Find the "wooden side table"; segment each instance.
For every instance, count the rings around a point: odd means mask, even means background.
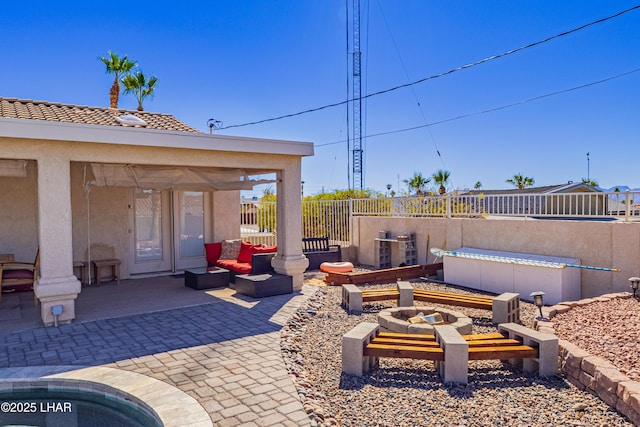
[[[83,261],[80,261],[77,260],[73,261],[73,268],[74,274],[80,281],[82,285],[86,285],[88,283],[87,270],[87,263]],[[75,274],[78,272],[80,274]]]
[[[96,286],[100,286],[101,279],[100,274],[100,269],[106,267],[110,267],[111,271],[111,276],[109,276],[110,280],[117,280],[117,284],[119,285],[120,279],[120,269],[121,261],[118,259],[104,259],[102,260],[93,260],[94,274]]]

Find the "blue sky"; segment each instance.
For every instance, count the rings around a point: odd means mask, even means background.
[[[288,114],[346,100],[351,57],[346,52],[346,0],[163,1],[130,3],[35,0],[27,2],[4,1],[0,6],[1,49],[0,96],[108,107],[111,81],[98,57],[111,50],[136,60],[143,72],[160,78],[154,99],[145,102],[145,110],[171,114],[206,133],[208,118],[214,118],[229,126]],[[406,191],[403,181],[418,171],[428,176],[442,167],[452,172],[449,188],[469,188],[479,181],[485,189],[510,188],[504,181],[518,172],[535,179],[536,185],[550,185],[590,177],[606,188],[617,185],[640,186],[640,72],[588,87],[485,114],[476,113],[598,81],[640,68],[640,8],[611,20],[525,50],[407,88],[370,98],[363,102],[363,135],[371,135],[434,123],[464,115],[473,116],[413,130],[364,139],[364,186],[385,192],[387,183]],[[499,1],[361,0],[362,95],[419,80],[559,34],[640,4],[639,0]],[[347,105],[258,125],[217,131],[224,134],[314,142],[316,155],[303,161],[305,195],[349,186]],[[132,96],[123,96],[119,107],[135,109],[136,103]]]

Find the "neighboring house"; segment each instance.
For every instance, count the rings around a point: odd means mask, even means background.
[[[476,209],[485,214],[522,215],[605,215],[608,211],[608,197],[598,189],[583,183],[576,183],[570,182],[565,184],[535,187],[530,187],[522,189],[488,190],[476,190],[461,192],[459,196],[478,196]],[[583,193],[601,193],[587,196]]]
[[[249,199],[245,198],[241,198],[241,225],[257,225],[257,215],[258,209],[260,202],[257,198],[258,197],[254,197]]]
[[[87,261],[95,250],[107,248],[122,261],[121,278],[167,273],[206,265],[202,243],[240,237],[240,190],[251,190],[255,184],[275,182],[279,215],[278,252],[272,263],[277,272],[294,276],[294,288],[302,287],[302,275],[308,264],[301,247],[301,199],[300,190],[302,157],[313,155],[313,144],[303,142],[211,135],[199,132],[170,115],[146,112],[118,110],[0,97],[0,253],[11,253],[19,260],[32,260],[40,249],[40,278],[34,288],[41,305],[41,313],[44,324],[53,324],[52,306],[63,304],[62,322],[74,319],[76,298],[82,286],[73,273],[73,260]]]

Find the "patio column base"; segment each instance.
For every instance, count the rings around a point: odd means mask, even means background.
[[[303,274],[309,264],[309,260],[304,255],[288,256],[277,254],[272,258],[272,266],[277,273],[292,276],[293,280],[293,290],[298,291],[302,289],[303,283]]]
[[[75,300],[81,289],[81,284],[75,276],[72,275],[67,277],[51,278],[41,278],[34,284],[34,291],[40,303],[41,309],[41,316],[43,323],[47,326],[51,326],[55,324],[55,318],[52,312],[52,307],[58,305],[62,305],[62,313],[57,317],[58,324],[68,323],[75,319]]]

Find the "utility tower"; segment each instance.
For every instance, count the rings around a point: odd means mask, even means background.
[[[361,92],[361,63],[360,40],[360,0],[352,0],[353,4],[353,32],[352,75],[353,104],[352,106],[353,136],[352,169],[353,183],[352,188],[360,191],[363,187],[363,180],[362,159],[363,155],[362,142],[361,102],[362,93]]]

